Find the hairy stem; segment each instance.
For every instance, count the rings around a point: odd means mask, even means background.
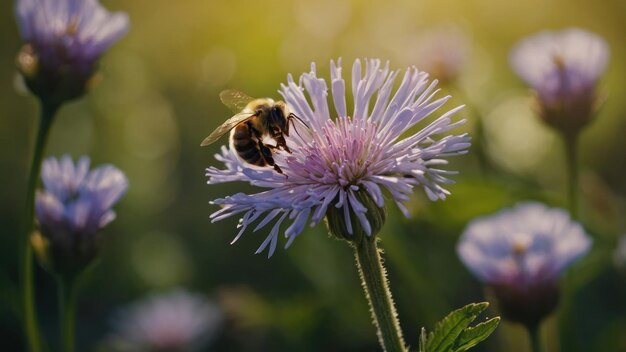
[[[386,272],[383,266],[379,250],[375,239],[367,237],[356,243],[353,243],[356,261],[363,287],[371,310],[373,321],[377,329],[377,334],[381,345],[384,351],[393,352],[406,351],[396,311],[386,277]]]

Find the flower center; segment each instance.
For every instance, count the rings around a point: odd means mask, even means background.
[[[519,233],[514,235],[511,248],[511,252],[515,266],[516,266],[519,273],[524,276],[528,275],[527,269],[526,255],[528,252],[531,242],[531,237],[526,233]]]
[[[528,248],[528,246],[526,243],[516,242],[518,243],[514,243],[512,247],[512,252],[515,257],[519,257],[523,256],[526,252]]]
[[[313,140],[300,148],[300,153],[304,156],[303,161],[291,166],[292,170],[306,170],[309,178],[317,182],[338,184],[345,188],[359,183],[359,181],[372,173],[372,168],[376,166],[381,150],[381,143],[377,139],[377,126],[373,123],[358,119],[353,119],[349,117],[340,117],[336,121],[328,120],[323,127],[321,133],[313,135]]]
[[[78,19],[75,17],[71,19],[68,24],[65,31],[64,36],[73,36],[77,33],[78,29]]]
[[[554,54],[552,58],[553,62],[561,72],[565,70],[565,61],[561,54]]]

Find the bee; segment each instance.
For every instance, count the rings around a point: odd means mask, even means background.
[[[278,173],[283,174],[282,169],[274,162],[273,152],[281,149],[291,154],[291,152],[284,138],[289,136],[290,123],[296,119],[306,126],[304,122],[290,111],[284,101],[275,101],[269,98],[263,98],[255,99],[237,90],[225,90],[220,93],[220,100],[236,114],[227,120],[202,141],[201,146],[205,146],[214,143],[223,135],[230,131],[230,146],[242,160],[252,165],[261,166],[272,166]],[[268,136],[275,141],[277,145],[265,144],[264,140]]]

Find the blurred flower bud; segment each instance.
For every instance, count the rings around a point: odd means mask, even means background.
[[[213,338],[218,329],[222,319],[221,314],[217,307],[204,296],[190,293],[181,289],[177,289],[163,294],[155,295],[134,304],[118,314],[114,322],[114,332],[107,342],[107,351],[124,352],[152,351],[185,352],[206,351],[207,346]]]
[[[499,309],[504,317],[512,321],[518,322],[528,327],[537,327],[541,321],[551,313],[558,305],[560,290],[558,283],[551,281],[545,282],[532,282],[522,286],[506,283],[489,285],[488,290],[495,298]]]
[[[559,278],[570,265],[588,252],[591,246],[591,240],[585,233],[581,225],[571,220],[568,213],[560,209],[551,209],[540,203],[529,202],[517,205],[516,208],[504,210],[494,215],[474,220],[469,224],[462,235],[457,248],[460,259],[477,278],[486,284],[494,295],[505,318],[521,323],[529,327],[534,327],[556,308],[559,295]]]
[[[51,1],[17,0],[16,14],[20,31],[25,44],[17,55],[17,67],[30,91],[48,104],[55,105],[77,98],[84,94],[90,85],[90,81],[97,69],[98,60],[105,51],[127,33],[129,27],[127,14],[123,13],[110,13],[100,5],[97,0],[59,0]]]
[[[510,58],[511,64],[516,73],[535,91],[539,114],[546,123],[567,135],[575,135],[586,125],[590,122],[596,111],[599,101],[596,91],[597,82],[605,70],[609,57],[609,50],[608,45],[601,37],[586,31],[574,28],[558,32],[543,32],[523,40],[512,50]]]
[[[355,207],[362,212],[357,214],[346,206],[337,207],[333,205],[329,206],[326,213],[326,224],[331,234],[337,238],[357,243],[367,238],[374,239],[376,235],[381,231],[386,219],[386,208],[378,206],[367,191],[362,190],[355,192],[355,201],[352,201],[352,207]]]
[[[60,275],[70,277],[75,276],[91,263],[98,253],[100,245],[100,230],[115,219],[115,213],[111,208],[125,192],[128,186],[127,180],[123,173],[113,166],[108,165],[89,171],[90,158],[82,157],[75,166],[69,156],[65,156],[58,160],[52,157],[42,163],[42,178],[45,190],[37,191],[35,209],[40,231],[31,237],[31,243],[41,264],[49,270]]]
[[[430,30],[423,33],[414,39],[414,42],[409,44],[409,50],[413,51],[407,55],[414,55],[417,67],[429,73],[431,77],[438,80],[443,84],[453,84],[458,78],[467,60],[468,54],[470,50],[470,40],[464,32],[459,28],[452,26],[442,26]]]

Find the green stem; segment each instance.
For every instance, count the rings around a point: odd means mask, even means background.
[[[570,212],[573,219],[578,219],[578,178],[579,174],[578,169],[578,156],[577,150],[578,132],[564,135],[568,180],[568,203]]]
[[[39,329],[35,308],[34,286],[33,279],[33,252],[30,245],[27,244],[23,251],[22,275],[23,283],[22,282],[23,298],[24,320],[27,341],[31,352],[41,352],[41,345]]]
[[[383,350],[389,352],[406,351],[406,349],[393,301],[386,277],[386,273],[381,260],[380,253],[374,238],[367,237],[362,240],[354,244],[356,262],[367,299],[369,303],[374,323],[377,329],[378,338]]]
[[[59,278],[58,282],[59,292],[58,294],[60,315],[61,351],[68,352],[74,352],[75,315],[76,309],[74,281],[62,278]]]
[[[35,307],[35,299],[33,271],[33,252],[29,242],[30,235],[33,229],[34,213],[34,201],[36,185],[39,178],[42,158],[45,147],[48,134],[54,115],[57,110],[58,106],[49,105],[42,102],[40,120],[28,182],[23,224],[23,229],[19,241],[19,253],[22,253],[21,270],[23,297],[23,309],[25,329],[29,348],[33,352],[37,352],[41,351],[41,342]]]
[[[528,331],[531,344],[531,351],[534,352],[540,352],[541,350],[540,332],[539,325],[532,327],[528,327]]]

